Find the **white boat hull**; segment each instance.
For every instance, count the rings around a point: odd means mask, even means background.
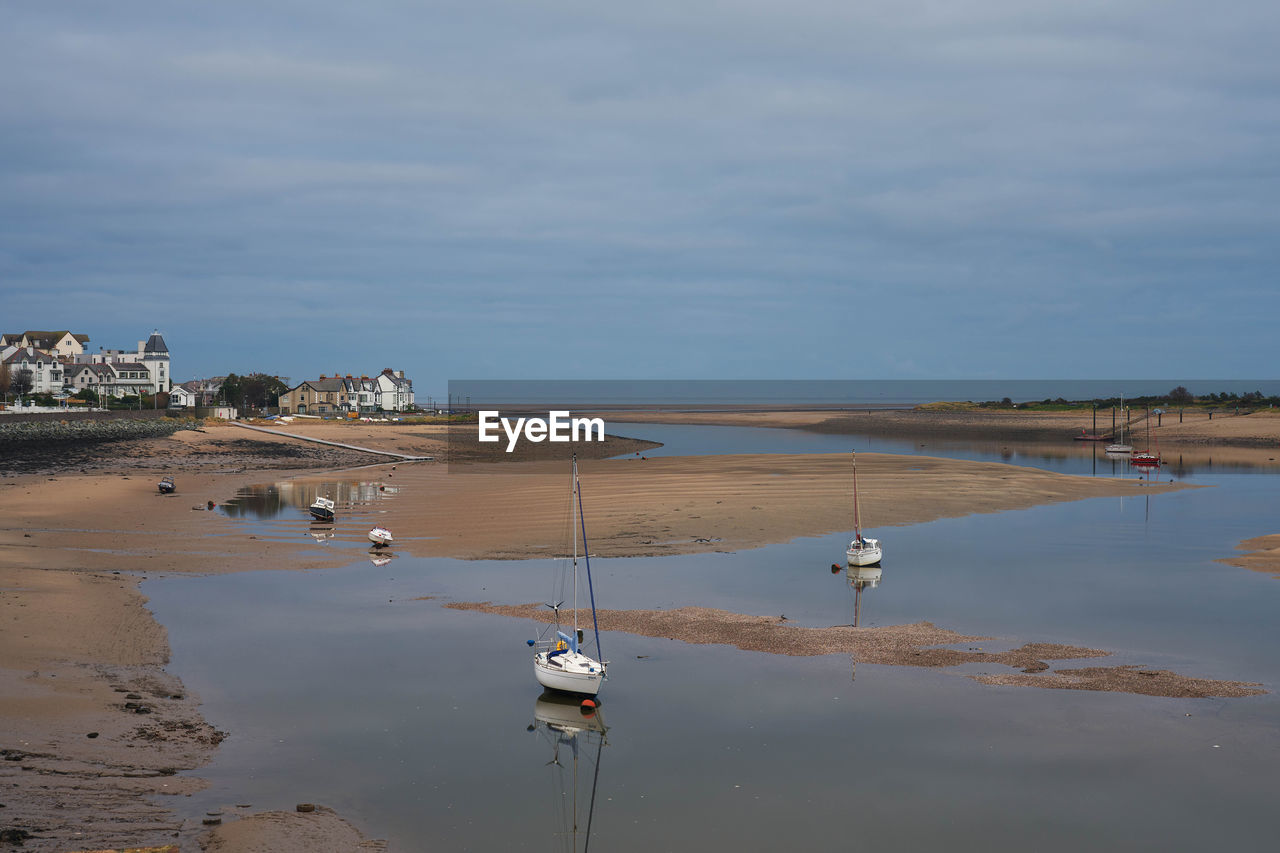
[[[866,566],[873,566],[879,564],[882,558],[882,549],[879,545],[878,540],[864,538],[862,547],[851,547],[846,551],[848,565],[857,567]]]
[[[391,532],[383,528],[374,528],[369,532],[368,537],[371,542],[377,546],[388,546],[394,541]]]
[[[564,655],[565,666],[556,666],[548,662],[547,652],[535,655],[534,666],[536,680],[544,687],[559,691],[593,696],[597,694],[605,677],[604,668],[594,660],[583,655]]]

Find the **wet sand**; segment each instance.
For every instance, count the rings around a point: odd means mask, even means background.
[[[545,555],[561,541],[568,476],[564,463],[538,461],[475,467],[394,463],[367,454],[250,433],[230,426],[209,426],[205,430],[127,444],[51,449],[1,467],[0,488],[0,720],[5,824],[31,833],[23,849],[59,851],[181,841],[185,848],[204,827],[183,824],[149,794],[184,794],[201,783],[172,775],[204,764],[224,736],[201,718],[197,700],[165,669],[168,637],[151,617],[136,584],[147,573],[324,568],[347,560],[300,535],[297,542],[259,539],[229,517],[207,509],[250,485],[287,479],[378,481],[396,487],[378,519],[399,529],[397,550],[421,556],[520,558]],[[639,459],[583,461],[584,493],[592,514],[593,552],[612,556],[732,550],[849,528],[849,468],[842,455]],[[1081,478],[995,464],[868,454],[858,457],[866,527],[876,527],[1106,495],[1164,492],[1181,486]],[[287,428],[353,444],[421,455],[437,455],[448,437],[431,427],[296,422]],[[154,483],[163,472],[177,476],[178,494],[161,497]],[[350,530],[374,519],[357,507],[350,512]],[[218,850],[247,850],[232,831]],[[337,474],[320,470],[369,465]]]

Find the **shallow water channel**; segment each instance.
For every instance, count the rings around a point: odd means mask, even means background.
[[[1280,764],[1280,701],[1275,693],[1244,699],[1169,699],[1110,693],[985,686],[964,676],[1003,667],[936,670],[854,664],[848,656],[790,657],[613,633],[601,637],[611,669],[597,720],[575,721],[576,709],[541,701],[526,643],[539,628],[522,620],[444,609],[445,601],[544,601],[560,564],[549,561],[465,561],[400,557],[372,560],[364,547],[332,539],[322,547],[349,549],[351,565],[336,570],[152,578],[143,586],[174,650],[169,668],[200,696],[208,721],[231,733],[212,764],[193,772],[212,785],[184,804],[193,815],[234,803],[286,810],[303,801],[330,805],[373,836],[406,850],[583,849],[616,851],[831,848],[1072,851],[1088,846],[1112,849],[1262,848],[1274,838],[1271,783]],[[992,636],[988,650],[1042,640],[1113,650],[1113,656],[1079,665],[1133,664],[1280,688],[1280,579],[1213,562],[1245,538],[1274,532],[1280,468],[1215,464],[1206,457],[1165,470],[1163,476],[1215,487],[1148,497],[1106,498],[876,530],[887,547],[881,581],[863,592],[860,625],[875,626],[927,620],[962,633]],[[599,605],[610,609],[709,606],[819,626],[851,623],[855,592],[829,565],[843,560],[848,531],[730,554],[592,560]],[[611,431],[667,442],[659,453],[846,452],[850,448],[1003,461],[1096,476],[1135,476],[1095,448],[896,442],[778,430],[611,424]],[[308,535],[304,495],[240,517],[263,536]]]

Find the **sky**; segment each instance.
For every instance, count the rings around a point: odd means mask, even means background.
[[[641,4],[576,0],[145,2],[0,2],[0,332],[63,328],[90,335],[91,347],[130,348],[158,328],[170,346],[176,380],[257,371],[300,379],[403,368],[421,394],[442,393],[452,378],[928,379],[1277,376],[1280,162],[1280,6],[1259,0],[1232,3],[1004,0],[654,0]]]

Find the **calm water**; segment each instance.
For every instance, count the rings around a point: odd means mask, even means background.
[[[609,633],[601,637],[612,677],[602,694],[605,731],[566,732],[564,709],[540,703],[526,644],[537,628],[523,621],[443,609],[446,600],[536,601],[546,599],[555,567],[550,561],[473,562],[398,557],[378,566],[362,548],[335,539],[326,547],[350,549],[353,562],[344,569],[150,580],[144,586],[174,648],[171,669],[202,697],[206,718],[232,734],[203,775],[212,787],[190,801],[191,814],[237,801],[288,809],[301,800],[328,804],[403,850],[573,849],[573,804],[582,848],[594,781],[591,845],[602,851],[819,848],[1014,850],[1269,848],[1273,840],[1271,783],[1280,758],[1280,703],[1274,695],[1234,700],[1176,700],[1101,693],[985,687],[962,676],[979,668],[936,670],[853,665],[846,655],[794,658]],[[1136,663],[1194,675],[1280,684],[1279,580],[1213,562],[1243,538],[1272,532],[1279,482],[1273,469],[1200,465],[1177,475],[1207,488],[1151,497],[1101,499],[875,531],[887,541],[882,582],[862,594],[863,626],[928,620],[959,631],[997,637],[987,648],[1037,641],[1077,643],[1116,651],[1105,663]],[[707,605],[821,626],[851,622],[854,592],[828,566],[842,558],[847,532],[735,553],[593,561],[600,604],[612,608]],[[665,452],[847,452],[850,438],[792,431],[643,425],[625,432],[668,442]],[[1132,476],[1125,466],[1101,467],[1088,448],[1045,459],[1043,450],[1010,447],[1007,461],[1101,476]],[[1000,448],[891,446],[882,440],[873,449],[1000,460]],[[288,513],[244,517],[269,535],[303,535],[295,501]]]

